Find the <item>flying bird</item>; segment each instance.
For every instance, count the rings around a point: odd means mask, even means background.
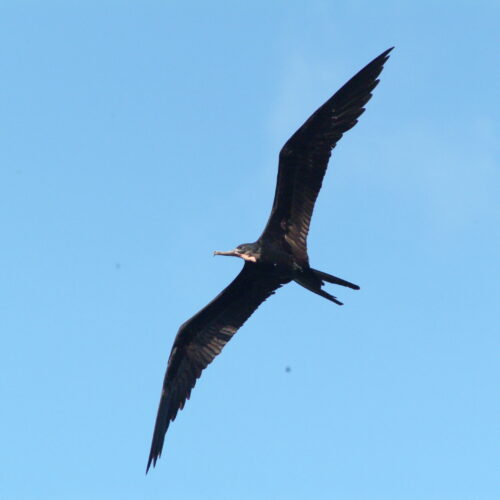
[[[279,153],[279,166],[274,200],[270,216],[263,232],[255,243],[242,244],[230,251],[215,251],[214,255],[234,256],[244,260],[244,266],[239,274],[217,297],[180,327],[173,344],[165,374],[146,472],[155,465],[161,454],[167,429],[189,397],[197,379],[254,311],[280,287],[292,281],[339,305],[343,303],[323,289],[325,282],[358,290],[358,285],[310,267],[307,249],[307,236],[314,207],[327,167],[332,150],[345,132],[355,125],[379,80],[379,76],[392,48],[382,53],[360,71],[310,116],[285,144]]]

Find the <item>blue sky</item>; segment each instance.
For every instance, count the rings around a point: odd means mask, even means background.
[[[488,500],[498,497],[498,379],[500,207],[498,76],[498,6],[493,2],[371,2],[363,1],[253,2],[251,7],[235,2],[5,2],[0,3],[0,273],[1,377],[0,496],[7,499],[332,499]],[[234,259],[213,259],[210,253],[258,238],[271,207],[279,148],[316,108],[371,59],[392,45],[396,46],[366,112],[335,150],[314,216],[309,242],[311,265],[361,284],[361,292],[329,287],[346,304],[342,309],[293,284],[279,291],[257,311],[200,379],[188,403],[168,432],[163,457],[146,478],[144,474],[161,384],[170,348],[179,325],[209,301],[237,274],[241,264]]]

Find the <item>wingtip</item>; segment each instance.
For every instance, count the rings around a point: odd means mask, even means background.
[[[151,455],[148,460],[147,466],[146,468],[146,472],[145,474],[147,475],[152,465],[154,469],[155,467],[157,458],[156,458]]]
[[[396,46],[392,46],[384,51],[378,56],[374,59],[374,61],[381,62],[382,65],[389,59],[390,55],[390,54],[395,47]]]
[[[156,454],[152,444],[152,448],[150,452],[146,469],[146,475],[147,475],[151,467],[155,468],[157,460],[161,457],[161,452]]]

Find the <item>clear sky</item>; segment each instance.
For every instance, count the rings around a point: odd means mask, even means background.
[[[498,3],[491,1],[313,1],[301,2],[5,1],[0,2],[0,399],[0,498],[5,499],[194,499],[491,500],[499,495],[499,339],[500,225]],[[280,290],[255,313],[200,379],[188,404],[168,431],[163,457],[146,477],[144,473],[164,370],[177,327],[210,300],[237,274],[242,264],[235,259],[212,258],[212,250],[226,250],[259,237],[272,205],[279,148],[315,109],[366,63],[391,45],[396,46],[365,114],[337,146],[315,211],[309,242],[311,265],[359,284],[361,291],[327,287],[346,304],[341,308],[293,284]]]

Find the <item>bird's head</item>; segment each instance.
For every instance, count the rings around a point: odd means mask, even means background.
[[[248,244],[242,244],[237,247],[233,250],[225,252],[223,251],[215,251],[213,256],[220,255],[240,257],[246,261],[255,263],[260,257],[260,250],[259,246],[255,243]]]

